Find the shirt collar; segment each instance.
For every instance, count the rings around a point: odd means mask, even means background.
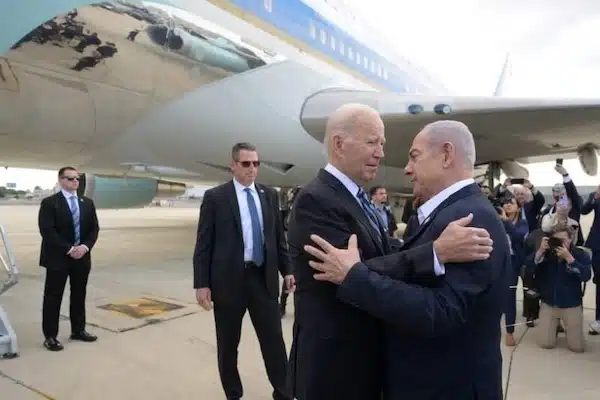
[[[63,189],[61,189],[61,191],[64,197],[68,200],[72,197],[78,198],[77,194],[73,194]]]
[[[250,188],[250,190],[256,192],[256,189],[255,184],[253,181],[250,185],[246,186],[245,186],[240,183],[234,178],[233,181],[236,192],[245,192],[246,187],[247,188]]]
[[[430,199],[418,208],[417,212],[418,212],[419,223],[422,224],[440,204],[452,195],[470,184],[474,183],[474,179],[468,178],[457,182],[448,187],[437,194]]]
[[[338,179],[347,189],[352,195],[356,198],[360,188],[354,181],[334,166],[328,163],[324,169]]]

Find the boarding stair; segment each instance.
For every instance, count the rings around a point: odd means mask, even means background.
[[[6,281],[0,281],[0,299],[3,294],[17,284],[19,276],[19,271],[15,261],[14,255],[4,227],[0,225],[0,241],[5,250],[5,254],[0,250],[0,262],[2,265],[1,269],[5,269],[8,275]],[[18,357],[18,343],[16,335],[8,316],[0,303],[0,359],[9,359]]]

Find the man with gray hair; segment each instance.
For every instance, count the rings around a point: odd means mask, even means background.
[[[317,281],[326,281],[339,285],[335,295],[342,301],[383,321],[385,365],[383,399],[434,399],[455,400],[473,399],[502,400],[502,368],[500,320],[506,306],[507,274],[510,263],[510,249],[505,229],[496,212],[472,178],[475,160],[475,147],[472,135],[466,125],[457,121],[437,121],[426,126],[414,139],[405,171],[413,183],[413,195],[423,201],[417,212],[419,226],[403,248],[404,252],[368,259],[360,255],[361,245],[353,234],[346,249],[318,234],[310,237],[321,249],[308,245],[305,250],[322,262],[311,261],[309,265],[323,273],[314,275]],[[445,231],[459,218],[470,225],[488,231],[494,244],[494,251],[485,257],[467,262],[441,260],[437,247],[446,240]],[[399,278],[388,272],[405,262],[402,257],[433,241],[434,274],[412,273]]]

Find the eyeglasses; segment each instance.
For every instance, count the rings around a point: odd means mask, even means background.
[[[78,177],[69,177],[63,176],[62,179],[65,179],[69,181],[78,181],[81,179]]]
[[[245,168],[249,168],[251,165],[257,168],[260,166],[260,161],[238,161],[238,162],[241,166]]]

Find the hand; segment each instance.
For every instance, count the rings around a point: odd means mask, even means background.
[[[538,249],[536,253],[536,259],[541,259],[549,248],[549,238],[547,237],[543,237],[540,243],[540,247]]]
[[[563,176],[568,175],[568,171],[566,170],[564,166],[557,164],[556,164],[554,168],[556,172],[557,172]]]
[[[293,275],[289,274],[291,275],[286,275],[284,278],[285,285],[287,289],[287,290],[284,291],[287,293],[293,293],[295,290],[296,286],[295,279],[294,275]]]
[[[211,310],[213,307],[213,303],[211,297],[211,289],[209,288],[199,288],[197,289],[196,290],[196,299],[199,305],[207,311]]]
[[[502,187],[506,188],[510,186],[511,186],[511,178],[509,177],[507,177],[503,183]]]
[[[440,263],[455,262],[467,262],[487,259],[492,251],[493,242],[489,234],[486,230],[481,228],[467,227],[473,218],[473,214],[469,214],[468,216],[452,222],[446,227],[440,236],[434,243],[434,248]]]
[[[533,187],[533,185],[528,179],[524,179],[524,181],[523,185],[529,189],[530,191]]]
[[[87,252],[87,250],[85,246],[81,245],[74,247],[73,250],[69,253],[70,257],[77,260],[82,258]]]
[[[304,246],[304,250],[323,262],[309,261],[309,265],[313,268],[323,273],[313,275],[315,280],[332,282],[338,285],[342,283],[350,269],[357,263],[360,262],[360,257],[357,244],[357,236],[353,234],[349,238],[348,249],[340,249],[336,248],[326,241],[317,235],[311,235],[311,240],[315,242],[322,250],[320,250],[310,245]]]
[[[556,255],[560,258],[566,261],[570,264],[574,261],[574,259],[569,250],[565,245],[561,245],[561,246],[556,248]]]
[[[501,219],[505,221],[509,219],[508,218],[504,209],[502,208],[500,208],[501,213],[499,215]]]

